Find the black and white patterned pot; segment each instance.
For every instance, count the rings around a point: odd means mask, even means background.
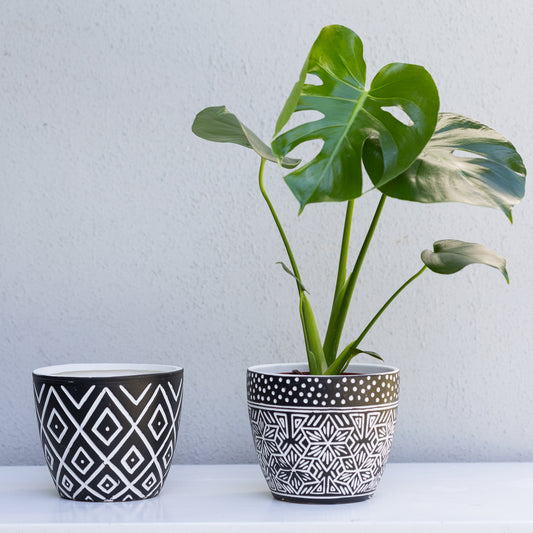
[[[396,419],[399,387],[399,370],[393,367],[367,364],[351,364],[344,375],[332,376],[299,375],[290,372],[294,370],[305,371],[307,364],[257,365],[248,369],[247,378],[248,409],[254,443],[260,466],[274,498],[295,502],[314,503],[336,503],[362,501],[372,496],[380,479],[390,451]]]
[[[170,468],[178,431],[182,399],[183,368],[163,365],[81,364],[53,366],[38,369],[33,372],[34,393],[39,432],[46,461],[60,495],[68,499],[83,501],[128,501],[154,497],[159,493]]]

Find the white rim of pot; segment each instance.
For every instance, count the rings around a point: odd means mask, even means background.
[[[123,363],[82,363],[78,364],[68,364],[48,366],[39,368],[33,371],[33,375],[58,378],[89,378],[136,377],[146,375],[154,375],[170,373],[182,370],[182,367],[172,365]]]
[[[290,373],[294,370],[297,370],[301,372],[306,372],[309,370],[308,363],[279,363],[256,365],[249,367],[248,371],[266,374],[269,375],[276,375]],[[345,371],[350,372],[367,375],[379,375],[399,372],[398,368],[387,365],[368,363],[350,363]],[[334,375],[312,375],[315,377],[330,378],[334,377]]]

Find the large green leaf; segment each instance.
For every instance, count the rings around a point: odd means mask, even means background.
[[[498,269],[503,275],[509,284],[509,279],[506,267],[506,263],[505,259],[488,248],[482,245],[474,243],[470,243],[457,240],[442,240],[434,243],[433,247],[435,251],[424,250],[421,255],[422,260],[429,269],[437,273],[444,274],[452,274],[458,272],[466,266],[477,263],[487,265]]]
[[[227,142],[237,144],[252,149],[263,158],[277,163],[278,159],[273,153],[271,149],[243,124],[239,121],[235,115],[227,111],[224,105],[206,108],[197,114],[192,126],[192,131],[198,136],[207,140],[218,142]],[[280,163],[286,168],[294,168],[300,163],[299,159],[283,158]]]
[[[300,75],[279,117],[276,128],[276,136],[296,111],[319,111],[324,118],[299,125],[277,136],[272,143],[273,152],[281,158],[303,142],[320,139],[324,141],[321,150],[311,161],[286,176],[285,180],[303,208],[308,203],[328,201],[342,201],[359,197],[362,192],[362,153],[365,142],[373,137],[378,142],[381,150],[381,174],[377,181],[382,185],[410,166],[431,136],[436,125],[439,101],[437,89],[429,73],[420,66],[398,63],[390,64],[381,69],[373,80],[369,89],[365,89],[366,67],[363,57],[363,46],[360,37],[344,26],[326,26],[321,32],[312,47]],[[320,78],[321,85],[306,83],[308,73]],[[393,115],[395,110],[405,114],[411,119],[404,122]]]
[[[526,170],[521,158],[511,143],[503,136],[491,128],[460,115],[449,113],[441,113],[439,117],[435,132],[425,148],[411,167],[396,178],[383,185],[379,184],[379,174],[374,178],[370,169],[369,173],[376,185],[386,195],[400,199],[421,202],[457,202],[500,209],[511,220],[511,209],[523,198]],[[366,150],[377,149],[375,145],[367,145]]]

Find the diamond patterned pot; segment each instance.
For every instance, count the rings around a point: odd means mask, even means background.
[[[389,366],[366,364],[351,364],[345,374],[336,376],[321,376],[294,374],[292,370],[305,371],[307,364],[257,365],[248,369],[247,378],[248,409],[254,443],[263,474],[274,497],[281,500],[306,503],[336,503],[362,501],[372,496],[382,475],[391,447],[397,412],[399,385],[399,370]]]
[[[38,369],[33,372],[34,393],[39,432],[46,461],[60,496],[69,499],[83,501],[121,501],[138,500],[156,496],[160,491],[170,468],[177,438],[182,398],[183,369],[174,366],[158,365],[81,364],[53,366]]]

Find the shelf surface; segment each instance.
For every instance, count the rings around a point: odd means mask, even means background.
[[[295,504],[273,500],[257,465],[173,465],[161,494],[150,500],[122,503],[90,503],[68,501],[59,497],[45,466],[0,467],[0,531],[35,532],[96,531],[105,526],[105,532],[213,532],[321,532],[408,533],[454,532],[533,532],[533,463],[424,463],[396,464],[388,464],[376,493],[371,500],[350,504],[324,505]]]

